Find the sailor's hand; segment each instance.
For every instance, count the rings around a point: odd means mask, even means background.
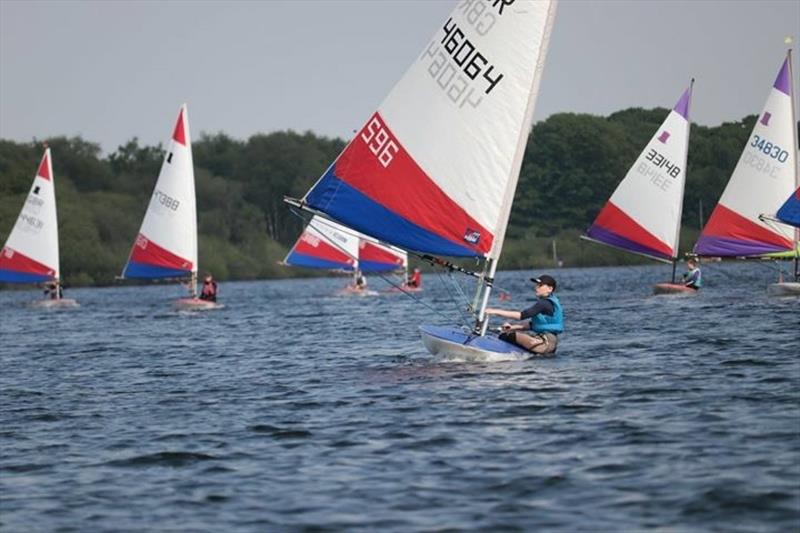
[[[506,331],[511,330],[511,326],[512,327],[510,323],[507,322],[502,325],[502,329]]]

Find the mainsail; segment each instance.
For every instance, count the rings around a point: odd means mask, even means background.
[[[528,135],[556,8],[555,0],[505,2],[461,1],[403,77],[316,184],[299,203],[377,239],[408,250],[447,256],[499,258]]]
[[[382,244],[356,231],[319,216],[314,216],[283,261],[287,265],[322,269],[346,271],[358,271],[369,273],[389,272],[405,270],[407,266],[407,255],[405,251]]]
[[[793,116],[793,95],[790,58],[787,54],[761,113],[727,186],[695,246],[695,254],[709,256],[755,256],[795,249],[791,229],[761,219],[760,214],[775,212],[797,186],[796,179],[797,167],[795,133],[796,126]]]
[[[684,191],[690,126],[689,111],[693,86],[692,82],[627,173],[586,233],[587,239],[663,261],[671,261],[677,258]]]
[[[288,265],[332,270],[353,271],[357,269],[358,261],[359,237],[351,231],[341,225],[318,216],[314,216],[286,257],[283,262]]]
[[[54,178],[50,149],[47,148],[40,163],[31,188],[16,222],[0,254],[0,282],[25,283],[59,280],[59,249]]]
[[[185,104],[180,109],[172,136],[167,144],[167,151],[145,216],[122,274],[123,278],[175,278],[193,276],[197,274],[197,224],[194,177],[191,144],[187,108]]]

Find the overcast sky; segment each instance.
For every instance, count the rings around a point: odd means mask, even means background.
[[[168,139],[180,103],[188,103],[192,133],[223,131],[238,138],[281,129],[311,130],[322,135],[349,137],[371,114],[456,5],[456,0],[310,0],[221,2],[211,1],[35,1],[0,0],[0,138],[22,141],[62,134],[81,135],[111,151],[134,135],[151,145]],[[561,0],[537,106],[536,120],[564,111],[604,114],[632,106],[671,108],[693,75],[697,78],[692,113],[694,121],[708,126],[760,112],[786,51],[785,37],[796,37],[800,26],[800,2],[794,0],[601,1]]]

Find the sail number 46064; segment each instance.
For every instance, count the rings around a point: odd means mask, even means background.
[[[376,114],[362,131],[360,137],[367,145],[370,151],[376,156],[378,160],[384,168],[388,168],[393,159],[395,154],[399,151],[399,146],[396,141],[377,115]]]
[[[757,148],[758,150],[782,163],[787,161],[789,155],[787,151],[782,149],[778,146],[762,138],[758,135],[754,135],[750,146]]]

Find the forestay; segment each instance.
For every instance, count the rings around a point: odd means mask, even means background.
[[[791,229],[760,219],[760,214],[774,213],[795,190],[797,163],[794,136],[793,95],[788,54],[778,74],[763,110],[758,119],[746,146],[720,199],[695,246],[695,252],[700,255],[713,256],[755,256],[794,249]]]
[[[126,278],[169,278],[186,277],[197,274],[197,223],[193,164],[187,106],[184,104],[180,109],[178,117],[172,136],[167,144],[167,151],[146,213],[141,228],[133,246],[122,276]]]
[[[25,283],[59,280],[59,250],[54,177],[50,149],[47,148],[41,160],[30,190],[16,222],[0,254],[0,282]]]
[[[528,134],[555,11],[555,1],[462,0],[443,23],[411,67],[317,183],[302,200],[306,207],[319,211],[363,233],[408,250],[451,256],[498,258],[500,253]]]
[[[692,84],[683,94],[627,173],[586,234],[589,239],[656,259],[669,261],[677,257],[686,172],[690,125],[689,112],[692,93]]]

